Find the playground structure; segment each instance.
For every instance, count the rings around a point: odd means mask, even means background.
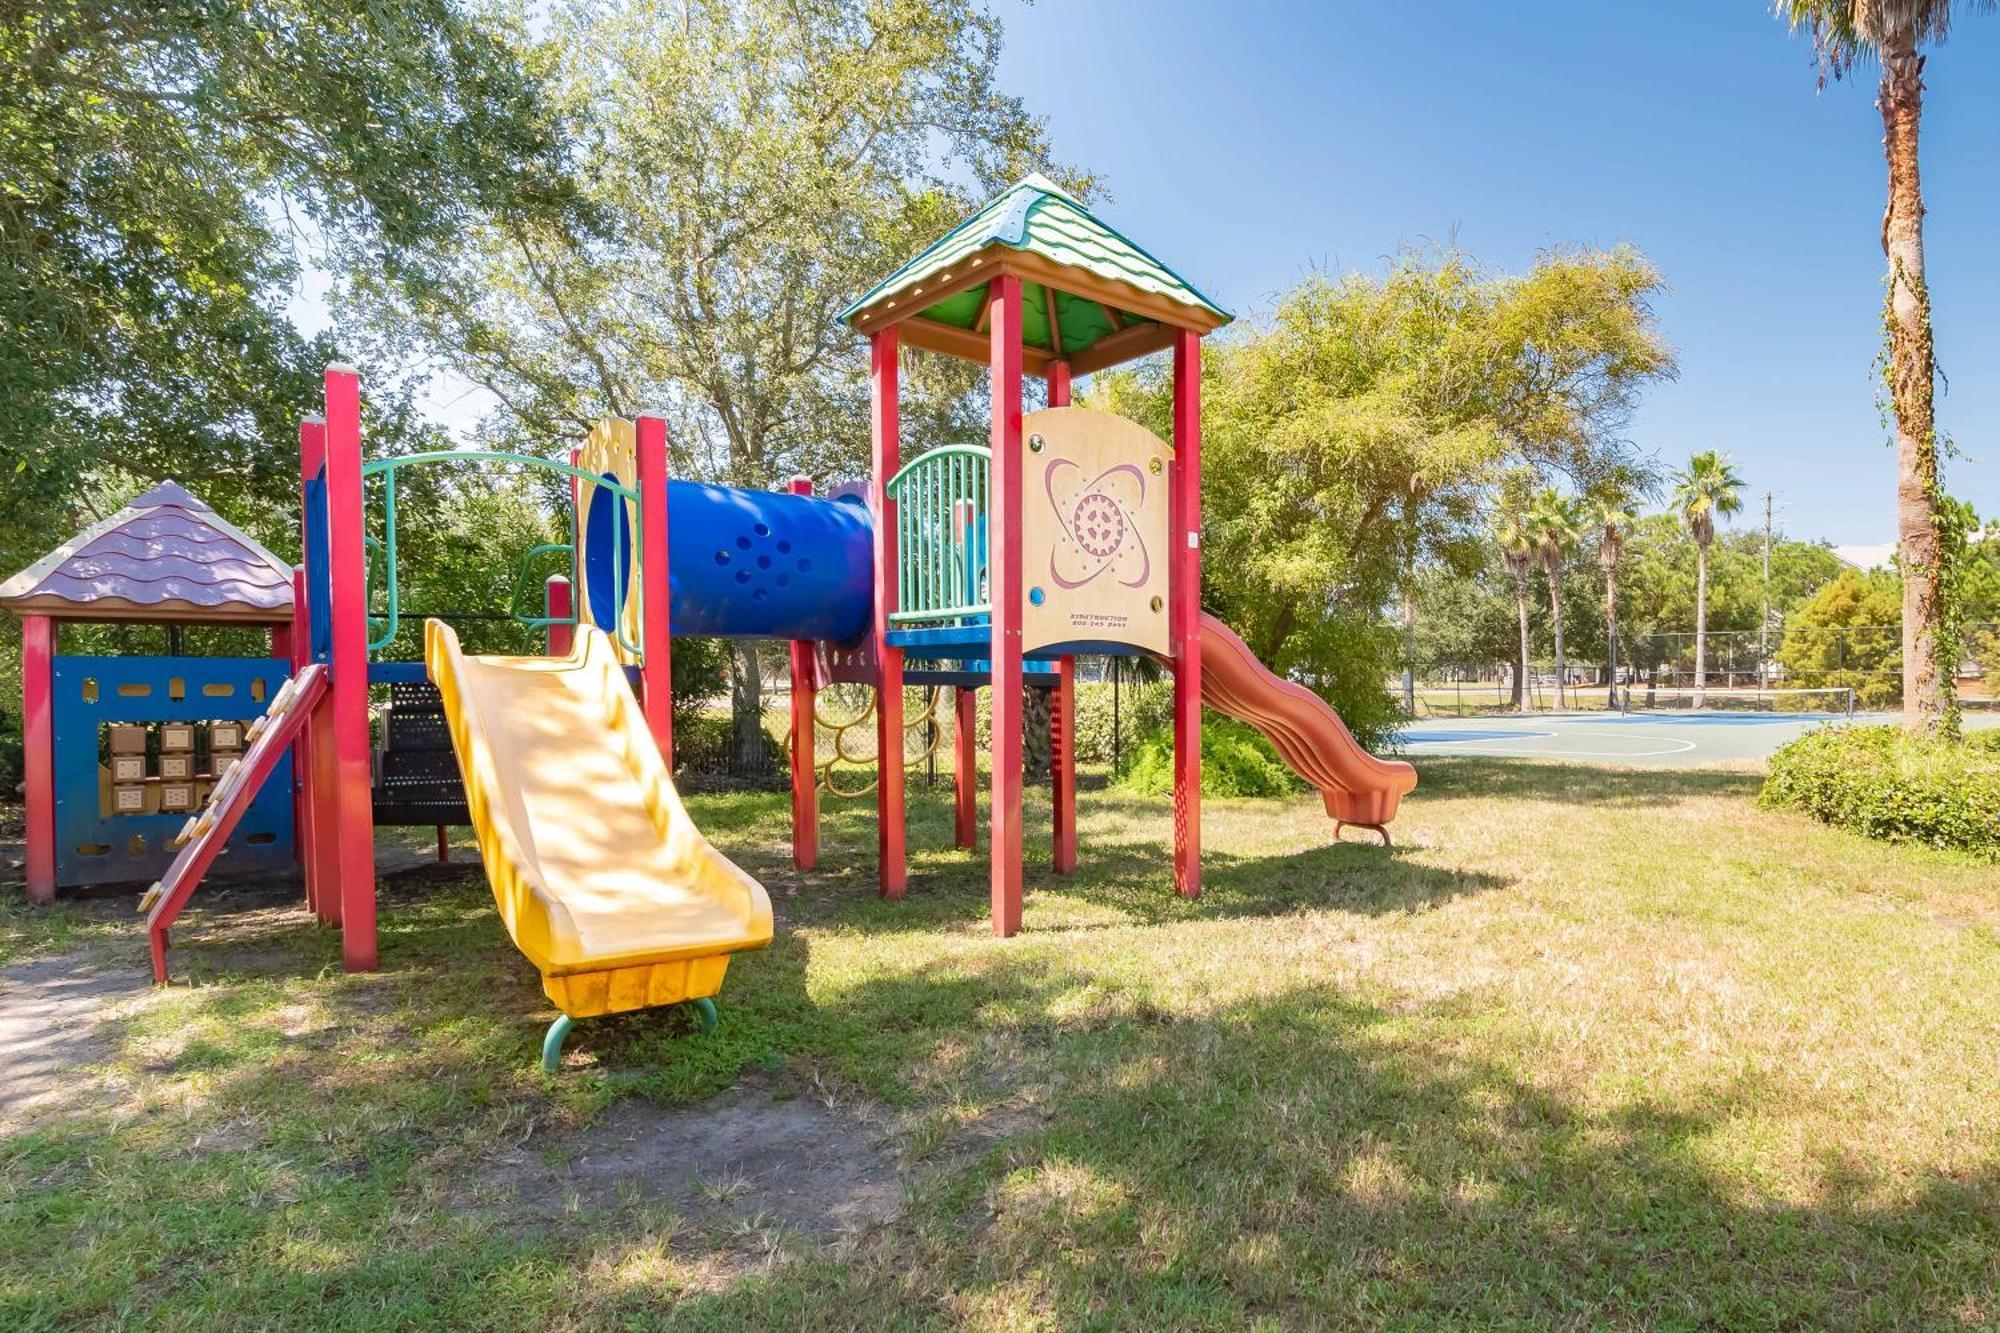
[[[565,461],[472,449],[362,460],[359,376],[345,365],[327,369],[324,414],[301,425],[302,548],[285,639],[295,672],[256,725],[243,760],[175,839],[180,853],[144,898],[156,977],[165,980],[168,929],[289,752],[298,785],[298,856],[311,909],[341,932],[345,968],[377,966],[373,831],[384,802],[371,778],[370,687],[438,691],[432,708],[448,732],[500,916],[562,1013],[543,1050],[552,1068],[573,1018],[692,1001],[709,1022],[730,954],[771,939],[765,891],[700,837],[673,787],[672,634],[787,640],[791,651],[792,859],[804,871],[818,862],[817,690],[835,682],[873,690],[877,756],[903,755],[905,686],[953,689],[956,845],[976,847],[975,690],[990,688],[990,911],[995,934],[1012,936],[1022,923],[1022,684],[1035,679],[1053,687],[1054,872],[1077,867],[1074,660],[1078,654],[1151,655],[1174,673],[1174,887],[1188,898],[1200,894],[1201,704],[1258,725],[1322,795],[1334,822],[1385,830],[1415,771],[1365,754],[1323,700],[1265,670],[1234,635],[1200,611],[1200,339],[1230,317],[1055,186],[1033,176],[1002,195],[863,297],[843,317],[871,343],[871,472],[866,486],[816,495],[803,477],[776,493],[669,480],[665,418],[603,421]],[[382,660],[403,626],[397,527],[398,476],[406,469],[447,463],[547,469],[568,482],[572,541],[534,548],[569,556],[570,575],[548,581],[546,656],[467,656],[448,624],[426,623],[424,662]],[[898,349],[904,345],[988,363],[992,405],[988,445],[937,447],[903,463],[898,411]],[[1130,421],[1070,404],[1070,378],[1163,349],[1173,352],[1173,444]],[[880,892],[893,900],[907,893],[904,763],[881,759],[875,784]],[[1023,415],[1023,377],[1044,377],[1049,407]],[[369,545],[380,546],[382,584],[371,592]],[[442,807],[434,792],[417,823]]]
[[[291,675],[292,577],[289,567],[179,486],[169,481],[152,488],[0,585],[0,604],[22,619],[26,889],[31,901],[49,902],[57,889],[151,879],[170,864],[172,834],[240,760],[244,732]],[[290,762],[281,757],[271,789],[258,794],[217,856],[229,871],[289,870],[294,860]],[[101,655],[58,651],[65,625],[141,625],[167,628],[167,654]],[[238,627],[268,636],[269,654],[257,657],[184,655],[178,651],[182,632],[190,628]]]

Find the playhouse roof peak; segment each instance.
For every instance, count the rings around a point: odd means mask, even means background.
[[[151,488],[129,502],[125,508],[129,510],[147,509],[162,506],[173,506],[193,512],[213,513],[212,508],[172,480],[166,480]]]
[[[1166,347],[1180,328],[1205,333],[1230,321],[1229,313],[1160,261],[1100,219],[1076,196],[1037,172],[1011,185],[855,302],[840,317],[859,331],[872,332],[895,324],[909,344],[976,360],[985,360],[986,286],[993,276],[1012,272],[1023,279],[1023,340],[1026,369],[1040,374],[1050,361],[1063,360],[1079,375]]]
[[[144,492],[111,516],[92,525],[0,585],[0,606],[19,615],[45,615],[60,619],[206,623],[229,622],[284,623],[292,617],[292,574],[288,565],[174,481],[167,479]]]

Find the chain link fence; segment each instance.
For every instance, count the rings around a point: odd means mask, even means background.
[[[1705,636],[1705,687],[1718,690],[1850,689],[1856,707],[1865,710],[1895,710],[1901,702],[1901,628],[1895,625],[1835,627],[1805,626],[1769,631],[1719,631]],[[1695,683],[1696,635],[1691,631],[1619,637],[1616,673],[1600,656],[1567,657],[1560,692],[1552,656],[1538,656],[1529,663],[1527,687],[1535,708],[1609,708],[1628,691],[1636,705],[1648,690],[1655,695],[1686,693]],[[1413,665],[1406,679],[1395,678],[1389,687],[1413,716],[1454,716],[1511,711],[1519,706],[1513,662],[1430,662]],[[1994,709],[2000,686],[2000,622],[1965,626],[1963,657],[1954,674],[1960,704],[1968,710]]]

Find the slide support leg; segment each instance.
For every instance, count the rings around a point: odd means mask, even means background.
[[[549,1073],[556,1073],[560,1067],[562,1047],[576,1020],[566,1014],[561,1014],[551,1024],[545,1036],[542,1049],[542,1068]]]

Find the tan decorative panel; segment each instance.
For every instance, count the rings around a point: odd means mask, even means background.
[[[1024,652],[1070,642],[1112,642],[1163,655],[1168,651],[1167,619],[1170,447],[1135,421],[1086,408],[1064,406],[1033,413],[1023,421],[1024,470],[1023,503]]]

